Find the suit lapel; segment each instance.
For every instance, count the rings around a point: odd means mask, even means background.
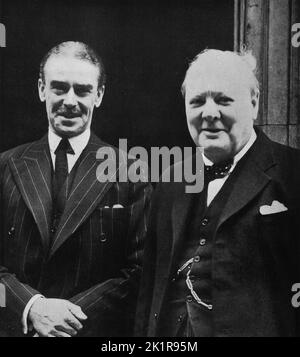
[[[43,246],[46,252],[49,242],[49,231],[51,220],[52,201],[51,192],[51,176],[52,168],[51,159],[48,147],[48,140],[46,134],[41,140],[34,143],[23,153],[22,157],[17,159],[11,158],[9,162],[9,165],[15,180],[16,184],[19,189],[23,199],[33,216],[39,230],[42,240]]]
[[[91,134],[91,137],[87,146],[82,154],[81,161],[77,169],[71,191],[66,203],[66,205],[53,241],[49,257],[50,258],[55,252],[77,229],[88,217],[93,211],[99,202],[112,184],[112,182],[98,182],[96,174],[97,168],[100,163],[101,162],[96,160],[96,153],[99,148],[105,146],[95,135]]]
[[[232,174],[225,183],[232,186],[232,190],[219,220],[218,227],[231,217],[233,215],[239,211],[260,193],[263,189],[272,179],[267,173],[267,170],[275,165],[274,156],[272,152],[270,140],[259,130],[257,131],[258,136],[256,141],[246,154],[238,163]]]
[[[204,175],[203,178],[203,186],[202,191],[196,194],[190,193],[186,193],[186,187],[191,184],[183,180],[183,183],[178,183],[178,188],[174,189],[175,193],[175,197],[172,212],[173,235],[172,248],[172,264],[175,255],[178,251],[180,244],[185,237],[186,229],[190,222],[192,204],[196,198],[201,200],[203,196],[203,190],[205,189],[204,182]],[[193,155],[191,163],[193,167],[197,166],[195,162],[199,153],[197,155]],[[182,170],[181,166],[175,166],[173,170],[177,170],[180,167]],[[200,169],[203,170],[204,166]],[[185,166],[187,163],[185,161]]]

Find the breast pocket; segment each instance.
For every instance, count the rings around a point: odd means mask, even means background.
[[[260,213],[259,218],[262,223],[269,224],[269,223],[274,224],[275,222],[275,224],[284,222],[290,215],[290,211],[286,210],[287,211],[284,211],[276,213],[264,215],[261,214]]]
[[[259,239],[266,244],[265,249],[269,249],[273,252],[274,256],[280,257],[284,257],[287,262],[290,259],[295,255],[295,251],[297,248],[297,237],[299,234],[299,230],[297,233],[297,224],[299,228],[299,217],[297,217],[296,212],[291,210],[286,211],[268,215],[260,215],[258,218],[258,227]]]
[[[274,239],[278,236],[278,239],[283,238],[288,231],[290,222],[290,215],[289,211],[285,211],[281,212],[267,215],[259,215],[258,218],[258,230],[260,234],[267,236],[269,236]]]

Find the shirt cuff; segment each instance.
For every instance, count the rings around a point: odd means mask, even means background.
[[[29,311],[35,301],[40,298],[44,298],[44,296],[40,294],[36,294],[29,300],[23,312],[22,319],[22,323],[23,333],[26,334],[28,333],[28,324],[27,320]]]

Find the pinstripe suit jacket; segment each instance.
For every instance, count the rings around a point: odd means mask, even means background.
[[[150,184],[140,183],[125,183],[99,182],[96,177],[96,171],[100,161],[95,159],[98,148],[107,146],[92,133],[89,142],[82,155],[60,223],[51,242],[50,237],[52,206],[51,179],[52,165],[49,153],[47,136],[36,142],[20,146],[1,154],[0,159],[1,210],[0,265],[0,283],[6,287],[6,308],[0,308],[0,334],[8,336],[21,336],[21,316],[28,301],[35,294],[40,293],[47,297],[63,298],[78,304],[89,317],[81,335],[86,336],[101,336],[130,335],[130,320],[133,313],[135,297],[140,269],[143,237],[146,230],[146,217],[151,188]],[[125,208],[111,208],[115,204],[120,204]]]

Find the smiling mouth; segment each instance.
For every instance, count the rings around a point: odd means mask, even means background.
[[[220,131],[224,131],[224,129],[212,129],[204,128],[206,129],[201,129],[201,132],[204,131],[212,134],[222,132]]]
[[[66,119],[72,119],[76,118],[81,117],[81,114],[59,114],[57,115]]]

